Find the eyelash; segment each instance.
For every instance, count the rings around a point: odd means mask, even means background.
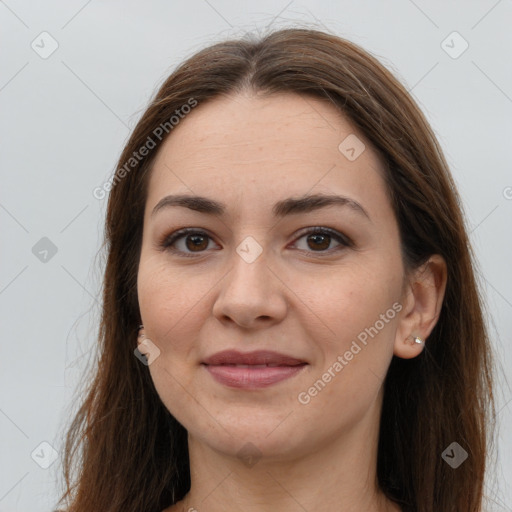
[[[341,244],[340,246],[330,249],[322,251],[304,251],[312,254],[315,256],[323,257],[324,254],[329,255],[334,252],[353,246],[353,242],[346,236],[332,229],[323,227],[313,227],[301,233],[297,240],[298,240],[308,235],[314,235],[318,234],[323,235],[327,235]],[[206,250],[195,253],[189,253],[181,251],[171,247],[175,242],[189,235],[200,235],[212,239],[206,232],[192,228],[185,228],[176,231],[167,236],[160,242],[159,247],[163,250],[178,254],[184,257],[192,257],[192,258],[200,256],[206,252]]]

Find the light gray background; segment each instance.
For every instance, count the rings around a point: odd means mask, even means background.
[[[440,141],[462,195],[486,293],[493,340],[502,368],[498,398],[500,429],[495,487],[487,486],[496,501],[488,510],[512,511],[512,393],[503,376],[511,373],[512,291],[511,258],[512,182],[510,145],[512,120],[512,4],[510,0],[454,1],[276,1],[192,0],[187,2],[78,0],[37,2],[0,0],[1,68],[0,82],[2,179],[0,193],[1,252],[0,287],[2,350],[0,361],[0,511],[50,511],[57,498],[56,484],[61,470],[59,459],[46,470],[38,464],[51,461],[51,450],[44,441],[61,453],[63,432],[76,405],[72,395],[91,352],[98,322],[102,260],[97,255],[101,242],[106,200],[96,200],[91,192],[110,177],[123,145],[153,92],[180,61],[207,44],[252,30],[306,23],[317,29],[324,27],[359,44],[379,58],[409,88],[430,121]],[[56,254],[36,257],[32,248],[45,236],[58,248]],[[39,52],[49,51],[51,42],[44,30],[59,44],[55,52],[44,59],[30,47],[37,44]],[[464,42],[449,35],[455,30],[470,46],[455,59]]]

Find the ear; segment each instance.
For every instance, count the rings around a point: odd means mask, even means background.
[[[418,337],[425,342],[438,321],[445,293],[447,278],[447,268],[445,260],[438,254],[431,256],[427,262],[414,271],[407,279],[404,289],[401,315],[396,334],[393,353],[398,357],[406,359],[413,358],[420,354],[423,349],[424,343],[415,343],[413,338]]]
[[[141,325],[138,330],[137,341],[137,347],[140,353],[142,354],[146,354],[146,349],[144,341],[146,339],[145,330],[143,326]]]

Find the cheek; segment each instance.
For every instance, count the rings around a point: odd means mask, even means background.
[[[149,256],[146,260],[142,254],[138,276],[138,294],[140,311],[147,335],[160,348],[160,354],[148,368],[157,393],[164,405],[175,418],[188,429],[192,429],[197,437],[202,437],[205,432],[215,433],[218,438],[222,438],[223,432],[219,428],[215,415],[208,414],[198,401],[206,392],[197,386],[197,371],[191,371],[197,361],[196,342],[199,332],[208,315],[208,294],[215,282],[207,272],[201,277],[190,269],[171,270],[169,265],[160,258]]]
[[[318,354],[322,354],[310,375],[303,384],[296,398],[300,404],[299,409],[311,417],[322,417],[326,425],[320,428],[322,432],[338,424],[340,415],[350,424],[360,421],[379,394],[392,356],[395,328],[398,316],[401,282],[397,277],[397,269],[393,268],[390,261],[384,262],[377,259],[372,263],[369,259],[362,265],[355,265],[331,274],[328,285],[316,279],[317,293],[311,293],[312,280],[302,280],[301,285],[311,285],[300,289],[298,295],[303,293],[303,300],[322,321],[316,323],[316,327],[321,326],[325,336],[319,335],[320,330],[312,329],[309,323],[305,324],[308,337],[316,342]],[[311,290],[309,296],[305,296],[307,289]]]
[[[143,322],[146,327],[146,334],[158,345],[161,350],[168,351],[171,339],[173,351],[182,349],[183,328],[189,325],[188,319],[192,313],[195,317],[201,309],[201,301],[208,289],[200,284],[197,278],[191,280],[185,272],[170,271],[167,264],[154,258],[142,259],[139,266],[138,281],[138,294],[139,306]]]
[[[392,357],[394,341],[398,315],[401,285],[399,270],[393,258],[367,258],[365,262],[332,272],[326,284],[318,280],[301,280],[304,286],[298,294],[310,290],[309,299],[303,299],[321,320],[313,330],[307,322],[308,338],[316,341],[317,353],[321,355],[306,385],[301,390],[303,399],[311,399],[306,409],[312,414],[334,414],[333,421],[337,412],[343,411],[347,418],[359,419],[376,397]],[[311,287],[313,281],[317,284],[316,288]],[[312,295],[312,288],[318,291]],[[327,333],[323,337],[319,332]]]
[[[399,266],[390,257],[387,262],[382,258],[367,258],[362,261],[338,268],[333,268],[332,272],[303,275],[295,281],[294,292],[313,314],[315,328],[318,328],[316,339],[322,332],[321,339],[328,341],[333,350],[339,350],[356,338],[358,334],[378,322],[381,314],[385,314],[400,297],[401,283]],[[397,315],[392,311],[393,318]],[[386,322],[387,326],[392,322]]]

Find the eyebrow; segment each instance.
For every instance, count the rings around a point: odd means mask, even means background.
[[[277,202],[273,207],[272,212],[275,217],[283,217],[294,214],[307,213],[323,208],[335,205],[349,207],[354,211],[366,217],[371,221],[370,217],[364,208],[356,201],[347,197],[338,195],[315,194],[296,198],[291,197]],[[181,195],[169,195],[162,198],[153,209],[151,214],[152,218],[157,212],[170,207],[181,206],[202,213],[221,216],[226,212],[227,206],[223,203],[203,196],[179,194]]]

